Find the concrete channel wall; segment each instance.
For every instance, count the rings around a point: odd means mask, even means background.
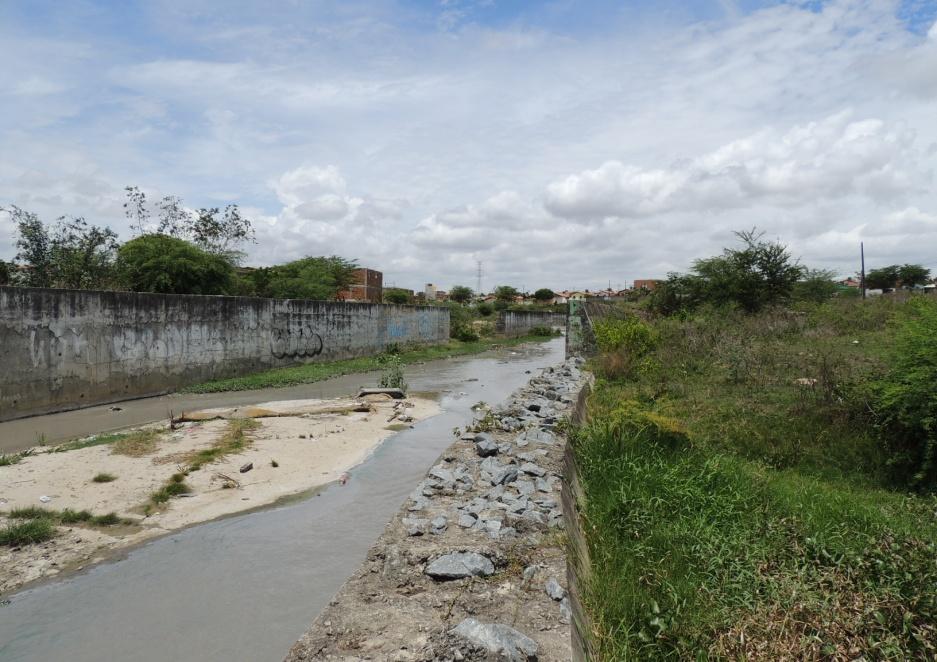
[[[508,310],[499,312],[495,330],[508,336],[519,336],[527,334],[534,327],[558,327],[567,328],[567,314],[539,311],[515,311]]]
[[[408,306],[254,298],[0,287],[0,421],[26,416],[169,392],[191,383],[306,362],[350,358],[378,353],[391,344],[433,344],[449,340],[449,311],[443,307]]]

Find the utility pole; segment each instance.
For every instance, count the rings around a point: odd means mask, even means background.
[[[477,259],[477,274],[476,291],[476,295],[482,295],[481,289],[482,285],[482,261]]]
[[[864,242],[860,242],[861,275],[860,276],[860,286],[862,294],[862,298],[865,299],[866,297],[865,267],[864,258]]]

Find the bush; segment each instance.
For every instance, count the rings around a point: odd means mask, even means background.
[[[476,306],[476,310],[479,315],[485,317],[491,316],[494,312],[494,308],[491,303],[485,302],[481,302]]]
[[[634,316],[621,319],[606,318],[596,322],[593,329],[598,347],[602,352],[610,352],[623,350],[635,356],[643,356],[655,348],[658,342],[658,334],[653,328]]]
[[[540,337],[551,337],[559,334],[553,328],[546,326],[535,326],[528,331],[528,335]]]
[[[937,301],[918,298],[908,303],[913,312],[902,324],[898,331],[892,357],[893,361],[889,374],[875,385],[877,400],[876,414],[879,419],[883,442],[889,457],[888,463],[896,478],[918,488],[934,487],[937,482]]]
[[[407,384],[404,379],[402,359],[396,355],[383,355],[378,359],[383,368],[379,383],[380,388],[398,388],[402,390],[406,390]]]
[[[471,326],[462,324],[451,327],[450,336],[453,338],[463,342],[474,342],[478,341],[480,337]]]

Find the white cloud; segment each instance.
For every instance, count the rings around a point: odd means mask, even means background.
[[[587,220],[609,217],[639,218],[671,212],[699,209],[716,212],[763,203],[785,206],[797,206],[856,194],[875,200],[885,200],[911,192],[926,181],[926,172],[914,147],[914,133],[906,129],[886,127],[883,121],[876,119],[849,121],[849,113],[843,112],[819,121],[795,127],[783,134],[768,130],[731,142],[705,155],[668,168],[648,169],[613,161],[550,184],[546,196],[546,207],[557,216]]]

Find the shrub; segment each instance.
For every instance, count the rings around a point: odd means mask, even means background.
[[[460,324],[454,328],[450,334],[452,338],[465,342],[474,342],[479,340],[479,336],[471,326]]]
[[[398,388],[406,391],[407,385],[404,379],[403,368],[402,362],[399,356],[393,355],[383,355],[378,359],[383,368],[379,383],[380,388]]]
[[[476,310],[480,316],[487,317],[492,315],[494,311],[494,307],[490,303],[486,302],[481,302],[476,306]]]
[[[104,483],[113,482],[117,477],[111,474],[104,472],[102,472],[95,475],[92,479],[93,482],[98,483]]]
[[[658,340],[658,334],[651,326],[635,317],[629,317],[622,319],[616,319],[608,318],[598,321],[593,325],[597,344],[600,350],[607,352],[624,350],[635,356],[643,356],[656,347]]]
[[[888,463],[899,480],[908,481],[914,488],[933,487],[937,481],[937,301],[920,298],[908,303],[913,312],[902,324],[898,331],[893,352],[893,363],[888,375],[876,384],[877,400],[876,414],[879,419],[883,442],[889,457]]]
[[[528,331],[528,335],[542,337],[550,337],[558,334],[551,327],[545,326],[535,326]]]

